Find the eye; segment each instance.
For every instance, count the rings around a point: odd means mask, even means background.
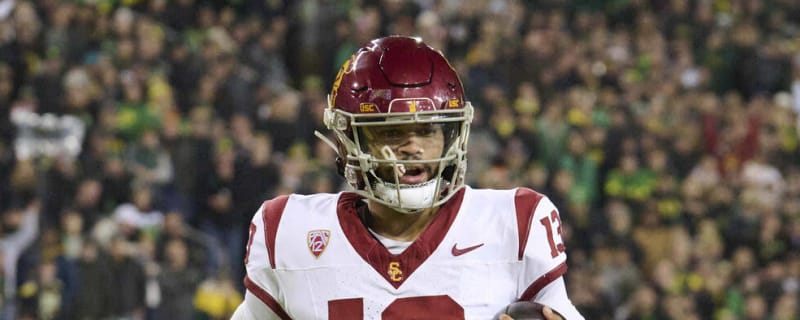
[[[404,131],[396,128],[394,129],[392,129],[386,130],[384,134],[388,137],[397,137],[402,135]]]
[[[424,136],[431,136],[437,133],[437,131],[441,128],[437,125],[433,124],[429,124],[425,125],[422,125],[418,127],[415,131],[417,135]]]
[[[398,128],[383,128],[376,130],[375,134],[377,139],[387,140],[391,140],[399,138],[404,135],[404,131]]]

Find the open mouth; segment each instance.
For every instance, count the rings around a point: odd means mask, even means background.
[[[429,178],[429,170],[424,166],[415,166],[413,167],[407,167],[405,173],[400,178],[400,184],[418,184],[426,182]]]

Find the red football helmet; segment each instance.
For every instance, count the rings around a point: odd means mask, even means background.
[[[405,213],[410,213],[442,204],[464,186],[467,142],[474,109],[465,98],[462,84],[456,72],[443,55],[417,38],[393,36],[374,40],[359,50],[344,63],[337,75],[329,97],[329,108],[325,109],[324,124],[335,133],[340,170],[350,185],[361,195]],[[400,141],[413,134],[417,136],[435,137],[433,156],[410,156],[398,151]]]

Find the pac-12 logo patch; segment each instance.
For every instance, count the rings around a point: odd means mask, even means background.
[[[313,230],[308,232],[307,239],[307,243],[310,251],[314,256],[318,258],[324,251],[327,247],[330,237],[330,230]]]

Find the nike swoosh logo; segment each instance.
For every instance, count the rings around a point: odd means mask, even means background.
[[[454,244],[452,248],[451,252],[453,256],[459,256],[465,254],[478,248],[484,245],[484,243],[481,243],[476,245],[464,248],[457,248],[457,244]]]

